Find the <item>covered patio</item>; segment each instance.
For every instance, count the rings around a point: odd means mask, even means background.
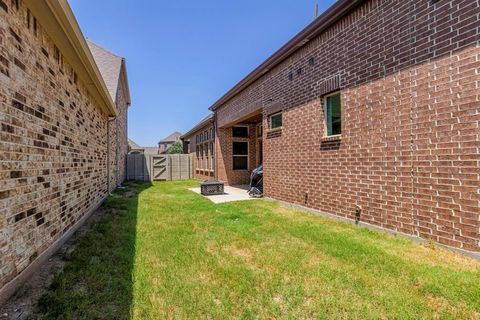
[[[260,109],[253,113],[241,118],[235,120],[218,128],[218,148],[217,177],[228,185],[240,186],[249,184],[251,172],[263,162],[263,119],[262,110]]]

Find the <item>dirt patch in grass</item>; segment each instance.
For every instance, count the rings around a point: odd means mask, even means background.
[[[34,315],[37,310],[39,301],[54,283],[55,277],[63,271],[66,264],[73,259],[72,257],[79,242],[97,223],[103,219],[106,214],[117,214],[121,212],[125,212],[128,208],[123,202],[114,200],[132,198],[138,193],[135,190],[136,183],[134,183],[120,189],[112,194],[107,202],[96,210],[86,221],[60,248],[57,252],[48,259],[40,268],[3,306],[0,306],[0,320],[22,320],[35,318]],[[75,294],[79,295],[87,293],[88,289],[84,283],[77,283],[69,289]],[[99,257],[91,256],[92,263]]]
[[[251,259],[252,255],[250,250],[247,248],[238,248],[230,246],[228,246],[223,248],[224,251],[232,255],[241,259],[245,262],[249,264],[251,263]]]

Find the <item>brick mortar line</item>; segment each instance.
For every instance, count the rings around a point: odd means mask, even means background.
[[[12,280],[4,285],[0,290],[0,306],[7,302],[10,297],[29,279],[32,274],[39,270],[44,263],[53,255],[57,252],[62,245],[72,237],[75,233],[87,220],[105,201],[107,199],[108,195],[95,205],[89,209],[85,215],[76,223],[60,238],[52,244]]]

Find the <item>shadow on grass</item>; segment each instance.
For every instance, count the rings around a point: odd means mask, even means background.
[[[124,189],[120,189],[113,193],[102,206],[97,214],[92,217],[91,227],[77,242],[74,250],[65,257],[67,261],[62,272],[56,274],[50,286],[40,298],[36,312],[32,318],[41,319],[131,319],[131,304],[133,300],[133,269],[134,265],[138,200],[141,192],[150,187],[151,183],[143,183],[127,182]]]

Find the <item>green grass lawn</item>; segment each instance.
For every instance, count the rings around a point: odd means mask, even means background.
[[[52,285],[40,300],[36,318],[69,319],[73,318],[92,319],[288,319],[338,318],[359,319],[417,319],[421,318],[462,319],[480,319],[480,263],[443,250],[294,210],[265,200],[239,202],[217,205],[186,189],[199,183],[192,181],[156,183],[152,186],[131,184],[111,197],[104,206],[105,213],[97,224],[80,241],[76,249],[70,256],[64,271],[56,276]]]

